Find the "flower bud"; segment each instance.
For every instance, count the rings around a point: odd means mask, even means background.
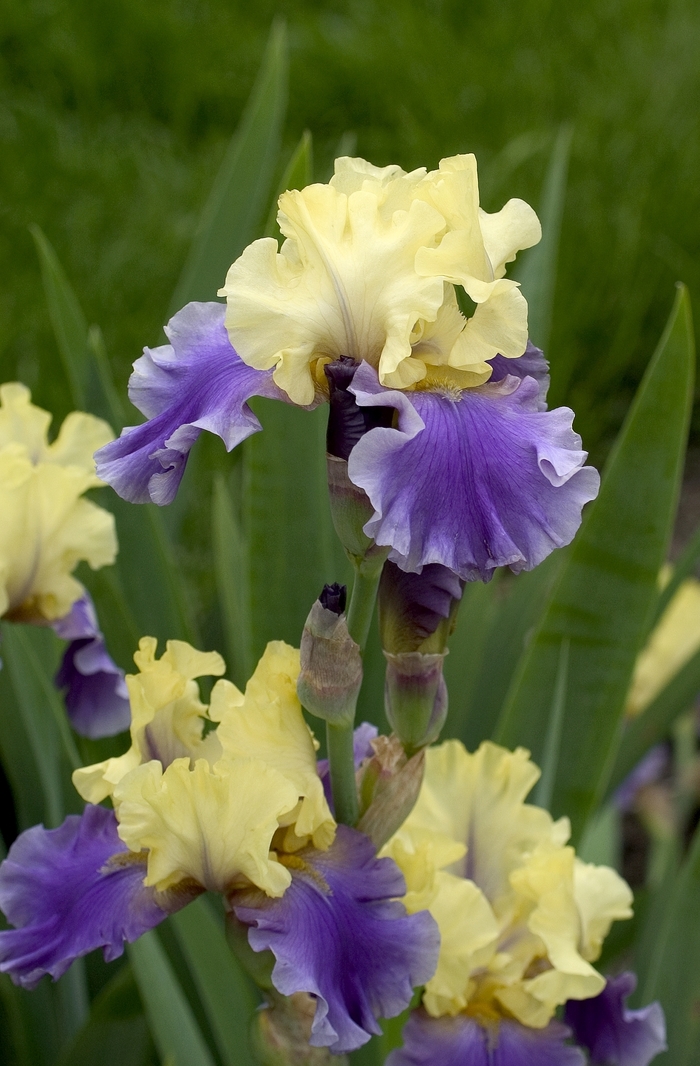
[[[456,621],[456,614],[465,584],[449,569],[438,564],[425,565],[420,574],[405,572],[390,561],[383,568],[378,597],[380,637],[384,651],[394,654],[410,652],[439,653],[444,651]]]
[[[381,736],[372,741],[373,756],[364,762],[357,774],[362,812],[357,828],[371,839],[378,851],[390,839],[403,823],[415,805],[423,779],[424,765],[424,750],[420,751],[409,759],[398,737],[394,735],[389,737]]]
[[[353,448],[365,433],[378,426],[390,426],[395,409],[388,407],[360,407],[348,388],[359,365],[352,358],[342,357],[324,367],[329,389],[329,416],[327,432],[327,470],[332,520],[338,536],[353,564],[362,567],[368,572],[381,566],[388,553],[388,548],[379,547],[364,533],[363,528],[375,512],[365,492],[349,481],[347,461]]]
[[[312,607],[302,633],[300,653],[301,668],[297,684],[297,692],[301,703],[310,713],[335,725],[351,725],[354,719],[355,707],[362,681],[362,664],[359,645],[350,637],[344,612],[345,602],[345,586],[327,585]]]
[[[385,652],[387,663],[385,682],[385,710],[389,722],[402,743],[407,753],[413,753],[433,742],[438,737],[447,715],[448,703],[447,691],[443,676],[443,666],[446,651],[439,653],[406,652],[397,654]]]

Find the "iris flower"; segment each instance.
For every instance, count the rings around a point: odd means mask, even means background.
[[[588,466],[568,408],[546,411],[547,366],[542,353],[527,342],[527,304],[515,282],[505,277],[506,264],[541,238],[537,215],[522,200],[511,200],[495,215],[480,209],[475,158],[468,154],[443,160],[437,171],[404,173],[398,166],[378,168],[361,159],[338,158],[331,183],[282,194],[278,220],[285,239],[280,249],[272,237],[254,241],[231,267],[221,292],[227,304],[189,304],[165,328],[171,345],[143,352],[130,382],[130,399],[149,419],[98,452],[98,473],[131,502],[169,503],[176,493],[190,448],[203,429],[220,435],[229,450],[262,427],[246,402],[256,394],[311,408],[329,399],[328,368],[342,359],[354,403],[363,410],[382,408],[385,415],[356,442],[348,457],[348,477],[371,501],[371,516],[363,528],[403,570],[417,572],[432,562],[446,566],[462,579],[488,579],[497,565],[527,570],[574,537],[584,504],[598,493],[599,477]]]
[[[208,708],[201,702],[195,677],[224,673],[224,664],[219,654],[199,652],[184,642],[170,641],[159,659],[154,638],[143,638],[135,659],[140,672],[127,678],[132,714],[130,748],[122,755],[74,772],[74,784],[87,803],[83,816],[69,816],[59,829],[32,828],[18,838],[0,869],[0,906],[16,929],[0,932],[0,970],[30,989],[47,973],[58,979],[75,958],[101,946],[108,961],[122,954],[125,941],[132,941],[206,890],[222,894],[229,912],[245,927],[253,951],[273,953],[272,984],[284,995],[305,991],[317,1000],[310,1043],[342,1052],[356,1048],[381,1031],[376,1018],[396,1016],[409,1004],[414,986],[426,981],[434,970],[438,948],[437,927],[428,913],[408,915],[399,899],[405,892],[404,879],[393,860],[379,857],[367,836],[334,821],[317,768],[314,741],[296,696],[299,652],[280,641],[269,644],[244,693],[224,679],[215,684]],[[98,805],[110,797],[112,810]]]
[[[645,1066],[664,1045],[663,1015],[658,1005],[625,1015],[622,1001],[632,988],[607,981],[593,966],[613,921],[631,917],[632,891],[613,869],[582,862],[568,844],[569,822],[564,818],[554,822],[547,811],[523,802],[540,774],[523,749],[511,752],[485,741],[475,754],[468,754],[459,741],[451,740],[426,752],[426,772],[418,803],[404,824],[384,848],[405,873],[408,890],[405,900],[408,911],[429,909],[441,931],[441,947],[436,972],[426,985],[420,1007],[411,1016],[404,1030],[404,1047],[391,1053],[387,1066],[521,1066],[584,1066],[581,1049],[568,1043],[572,1030],[554,1017],[558,1007],[567,1003],[566,1016],[580,1043],[592,1050],[592,1062],[615,1066]]]
[[[110,513],[83,497],[85,492],[104,483],[96,475],[93,452],[114,437],[107,423],[89,414],[74,411],[65,420],[54,442],[47,440],[52,414],[32,404],[29,390],[19,382],[0,385],[0,618],[51,626],[60,637],[70,641],[56,683],[67,690],[66,703],[72,726],[79,732],[90,737],[108,736],[128,727],[128,705],[122,674],[107,652],[89,594],[71,574],[82,559],[94,570],[113,563],[118,549],[114,519]]]

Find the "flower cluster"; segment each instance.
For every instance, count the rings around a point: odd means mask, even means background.
[[[369,838],[334,821],[316,765],[315,746],[296,695],[299,653],[281,641],[270,644],[243,693],[223,678],[215,684],[208,707],[201,702],[195,677],[224,673],[224,663],[218,653],[203,653],[175,640],[158,660],[155,639],[144,638],[135,657],[139,672],[127,677],[132,712],[130,748],[123,755],[74,772],[75,786],[88,803],[82,816],[70,816],[59,829],[32,828],[17,839],[0,871],[0,907],[17,929],[0,933],[0,970],[30,988],[46,973],[58,978],[76,957],[102,946],[107,961],[120,955],[125,945],[206,890],[222,894],[232,917],[245,927],[251,949],[273,954],[272,984],[284,996],[303,991],[317,1000],[310,1043],[342,1052],[355,1048],[380,1031],[376,1018],[397,1015],[410,1003],[413,987],[426,981],[434,970],[438,947],[437,926],[427,913],[408,915],[399,900],[406,887],[393,860],[378,857]],[[97,805],[109,796],[113,810]]]
[[[0,531],[0,616],[52,626],[69,645],[57,678],[73,727],[91,738],[130,729],[127,750],[74,772],[72,781],[87,806],[54,830],[36,826],[20,835],[0,869],[0,906],[13,927],[0,932],[0,970],[30,989],[46,974],[59,978],[76,958],[101,947],[106,959],[206,891],[223,897],[231,943],[268,998],[257,1031],[276,1063],[309,1061],[309,1045],[343,1055],[382,1032],[378,1022],[414,1007],[387,1066],[583,1066],[585,1049],[593,1066],[646,1066],[665,1045],[664,1018],[658,1003],[633,1012],[624,1005],[636,979],[628,973],[607,980],[594,966],[613,921],[631,917],[632,891],[613,869],[584,863],[569,844],[569,823],[525,801],[540,773],[522,748],[511,752],[487,741],[472,755],[455,739],[434,748],[449,709],[442,664],[467,580],[489,581],[498,567],[527,571],[572,539],[600,485],[566,409],[547,410],[548,364],[528,339],[526,302],[505,266],[542,235],[535,212],[519,199],[491,215],[480,208],[476,159],[464,154],[443,160],[436,171],[376,167],[361,159],[338,159],[331,181],[281,195],[278,220],[284,241],[255,240],[232,265],[220,293],[227,303],[189,303],[165,327],[169,344],[143,352],[130,379],[129,396],[147,420],[113,440],[108,426],[88,415],[71,414],[53,445],[47,443],[48,415],[31,405],[23,385],[3,386],[0,414],[0,501],[10,518]],[[222,656],[172,639],[158,658],[156,639],[144,636],[134,657],[138,672],[124,678],[106,650],[92,602],[71,574],[80,558],[96,567],[114,561],[114,519],[81,495],[104,481],[130,502],[170,504],[177,491],[189,453],[202,430],[219,435],[229,451],[262,427],[247,402],[256,395],[309,409],[328,403],[328,482],[334,526],[356,572],[347,618],[345,586],[326,585],[304,626],[299,649],[271,641],[243,692],[225,678]],[[386,660],[385,710],[393,735],[353,724],[363,679],[363,652],[377,595],[380,640]],[[321,761],[301,706],[326,724],[327,758]],[[217,679],[205,704],[197,681],[201,677]]]

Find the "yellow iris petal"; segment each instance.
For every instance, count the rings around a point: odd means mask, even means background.
[[[335,836],[335,823],[327,803],[316,767],[316,757],[313,737],[304,719],[296,690],[296,683],[299,673],[299,651],[280,641],[269,643],[243,695],[228,681],[219,681],[212,692],[210,715],[219,723],[217,732],[225,757],[232,759],[257,759],[274,768],[293,784],[298,798],[303,797],[299,811],[295,813],[293,832],[287,835],[285,845],[288,849],[302,846],[311,838],[315,846],[323,849],[329,847]]]
[[[31,404],[29,389],[17,382],[0,386],[0,607],[0,614],[27,621],[52,621],[65,615],[84,590],[71,573],[82,559],[95,569],[113,562],[118,550],[113,515],[81,497],[86,490],[101,484],[95,473],[93,451],[114,438],[108,424],[90,415],[75,412],[67,417],[54,444],[49,444],[47,436],[51,415]]]
[[[461,380],[461,387],[474,387],[489,378],[488,360],[498,353],[515,358],[524,352],[527,339],[527,307],[514,282],[504,280],[505,266],[519,250],[539,241],[540,229],[535,213],[523,201],[510,200],[501,211],[490,216],[480,208],[475,157],[466,155],[443,160],[438,170],[427,174],[423,168],[407,174],[395,166],[379,168],[361,159],[339,158],[331,183],[288,192],[280,196],[278,221],[285,240],[279,252],[273,239],[256,240],[230,268],[221,294],[227,297],[226,323],[232,343],[245,363],[262,370],[274,368],[274,379],[296,404],[311,405],[324,390],[324,380],[313,374],[317,362],[347,356],[373,364],[384,386],[404,389],[432,381],[425,366],[450,367],[471,375]],[[480,307],[467,322],[456,308],[453,284],[461,284]]]
[[[630,917],[631,890],[613,870],[581,863],[566,842],[570,831],[567,819],[554,822],[548,812],[524,801],[540,774],[525,750],[508,751],[487,741],[470,755],[459,741],[450,740],[426,752],[425,777],[418,800],[407,821],[383,849],[403,870],[407,885],[406,906],[411,912],[427,908],[440,926],[441,946],[436,975],[426,987],[424,1006],[435,1017],[462,1011],[486,1017],[511,1016],[536,1029],[547,1025],[560,1003],[597,996],[606,982],[590,963],[597,958],[612,921]]]
[[[224,661],[217,652],[202,652],[181,641],[169,641],[161,658],[156,658],[157,640],[151,637],[143,637],[134,658],[140,673],[126,677],[131,707],[131,748],[123,755],[74,771],[73,782],[80,795],[89,802],[98,803],[112,794],[123,777],[144,762],[156,759],[165,767],[175,759],[204,757],[213,763],[220,759],[221,749],[216,733],[212,732],[204,740],[202,736],[207,707],[200,700],[196,677],[222,674],[225,669]]]
[[[270,855],[271,842],[281,817],[297,804],[297,795],[293,785],[275,770],[259,760],[220,761],[212,768],[206,760],[197,760],[190,770],[190,759],[176,759],[164,772],[159,762],[151,762],[137,768],[120,782],[115,795],[119,813],[119,836],[133,852],[149,849],[146,883],[163,891],[189,878],[209,890],[225,893],[237,884],[251,882],[271,896],[281,896],[291,881],[289,871]]]

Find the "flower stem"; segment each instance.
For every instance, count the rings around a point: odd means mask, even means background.
[[[373,614],[380,577],[384,560],[382,558],[378,566],[367,572],[363,566],[356,568],[351,596],[347,614],[348,629],[351,636],[364,652]]]
[[[358,819],[358,800],[355,773],[353,745],[354,720],[343,724],[327,723],[326,735],[332,792],[336,821],[353,826]],[[379,581],[384,559],[379,557],[370,569],[365,562],[355,567],[355,575],[347,616],[348,632],[363,652],[366,643],[373,614]]]
[[[356,823],[358,816],[358,800],[355,776],[353,745],[353,724],[339,725],[327,723],[326,729],[327,747],[329,761],[332,793],[336,821],[351,826]]]

